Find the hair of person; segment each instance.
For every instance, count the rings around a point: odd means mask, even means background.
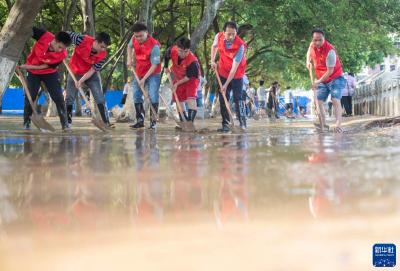
[[[287,90],[291,89],[291,86],[287,86],[286,90],[287,88]]]
[[[264,80],[260,80],[259,83],[261,86],[264,85]]]
[[[139,22],[137,22],[133,25],[132,30],[134,32],[148,31],[148,30],[147,26],[143,23]]]
[[[111,45],[111,39],[109,35],[110,34],[108,34],[104,32],[98,32],[100,33],[96,33],[95,39],[97,42],[106,44],[107,46]]]
[[[177,43],[176,43],[178,48],[186,50],[186,49],[190,49],[191,45],[191,43],[190,39],[189,39],[185,37],[182,37],[178,39]]]
[[[63,31],[61,31],[56,34],[55,39],[59,42],[63,43],[66,47],[70,46],[72,42],[72,40],[69,34]]]
[[[311,33],[312,37],[314,34],[314,33],[318,33],[325,37],[325,33],[323,29],[321,28],[314,28]]]
[[[275,81],[271,84],[273,85],[277,85],[280,84],[276,81]]]
[[[223,29],[224,33],[225,32],[227,28],[232,28],[236,30],[237,31],[238,29],[237,24],[233,21],[228,21],[224,24]]]

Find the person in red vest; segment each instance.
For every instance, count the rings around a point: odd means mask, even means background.
[[[145,110],[143,104],[144,103],[143,94],[141,88],[147,90],[149,95],[151,103],[157,114],[159,103],[159,91],[161,78],[160,73],[161,73],[160,44],[157,40],[152,37],[148,32],[147,26],[142,23],[135,23],[133,27],[133,35],[129,45],[128,51],[127,64],[129,68],[134,69],[139,79],[139,83],[134,77],[132,84],[134,99],[134,105],[136,113],[136,124],[129,126],[134,129],[140,129],[144,127]],[[157,116],[150,110],[150,129],[155,129]]]
[[[33,100],[35,100],[39,92],[41,81],[45,84],[51,98],[56,105],[62,128],[64,130],[68,128],[66,110],[62,88],[60,82],[60,78],[57,67],[68,55],[66,48],[71,44],[71,40],[68,34],[62,31],[55,35],[50,32],[34,27],[33,28],[33,37],[36,41],[32,48],[26,63],[18,67],[28,71],[27,82],[29,90]],[[25,96],[24,105],[24,129],[30,129],[32,109],[28,100]]]
[[[221,91],[225,92],[228,100],[229,101],[231,90],[233,93],[233,97],[235,105],[235,110],[240,123],[240,127],[244,130],[246,129],[246,125],[245,102],[242,96],[243,82],[243,78],[246,68],[246,60],[245,56],[246,46],[245,42],[237,35],[237,26],[235,22],[230,21],[225,23],[223,28],[223,32],[218,33],[215,37],[211,50],[211,66],[220,76],[223,86]],[[229,132],[229,115],[221,93],[219,92],[220,107],[222,118],[222,128],[218,131],[225,132]],[[215,61],[217,52],[219,55],[219,59],[218,66]]]
[[[173,89],[176,89],[176,93],[180,103],[181,103],[183,109],[186,102],[188,106],[188,113],[183,116],[179,115],[182,122],[184,116],[187,120],[193,122],[197,113],[197,106],[196,101],[197,95],[197,91],[200,81],[200,66],[197,58],[190,50],[191,43],[190,39],[183,37],[178,40],[176,45],[169,48],[166,53],[164,58],[167,71],[172,73],[173,77]],[[169,60],[172,60],[172,65],[170,71],[168,68]]]
[[[66,99],[69,126],[72,124],[72,111],[74,102],[79,88],[81,88],[84,84],[91,90],[92,96],[96,103],[103,122],[111,127],[105,103],[105,96],[102,87],[100,75],[99,73],[105,62],[107,54],[107,49],[111,42],[110,36],[106,33],[102,32],[96,34],[95,39],[91,36],[73,32],[68,32],[75,47],[73,54],[70,60],[69,65],[77,80],[76,84],[71,75],[68,74],[66,92],[67,92]]]
[[[321,121],[320,125],[321,131],[325,125],[325,120],[324,103],[330,94],[331,96],[333,105],[335,109],[336,126],[333,132],[342,133],[341,122],[342,115],[341,100],[342,92],[346,85],[346,81],[343,75],[343,70],[339,56],[336,51],[335,47],[325,40],[325,34],[323,30],[319,29],[314,29],[312,32],[312,40],[307,55],[307,68],[311,70],[311,64],[313,64],[315,72],[316,78],[313,83],[312,87],[315,92],[316,90],[316,95],[318,102],[318,110],[321,116]]]

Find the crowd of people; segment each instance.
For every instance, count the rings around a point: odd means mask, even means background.
[[[42,29],[33,27],[33,37],[36,41],[25,63],[17,68],[27,71],[28,91],[35,100],[42,82],[46,86],[51,98],[55,102],[63,131],[70,130],[72,125],[73,107],[77,93],[84,86],[88,87],[103,122],[109,128],[115,128],[110,122],[99,72],[106,61],[107,49],[111,44],[110,36],[106,33],[100,32],[94,37],[78,33],[61,31],[56,35]],[[136,114],[134,124],[129,126],[133,129],[144,129],[146,110],[144,104],[145,100],[149,105],[150,120],[149,129],[155,129],[157,124],[160,99],[160,89],[162,70],[166,73],[172,89],[172,101],[177,105],[179,121],[176,122],[187,123],[194,123],[199,107],[203,106],[202,90],[205,82],[200,63],[195,53],[191,51],[191,40],[182,36],[171,46],[166,49],[161,57],[162,46],[159,41],[151,36],[145,24],[138,22],[133,25],[133,34],[127,49],[127,66],[132,73],[129,85],[133,93],[133,102]],[[267,87],[264,80],[260,80],[256,89],[246,76],[246,56],[247,44],[238,36],[238,28],[235,22],[229,21],[224,24],[223,31],[216,34],[211,49],[210,66],[214,72],[217,83],[214,90],[218,97],[220,114],[222,118],[222,125],[218,132],[230,132],[234,126],[233,110],[242,132],[247,129],[247,119],[256,115],[279,119],[281,110],[286,118],[294,118],[296,113],[302,116],[306,114],[307,107],[294,96],[291,87],[287,86],[285,91],[281,91],[279,82],[275,81]],[[325,127],[325,112],[324,105],[329,95],[336,119],[335,132],[341,132],[342,105],[345,110],[345,116],[351,116],[351,98],[355,85],[354,75],[350,74],[344,75],[340,59],[335,49],[325,38],[325,33],[320,29],[313,29],[312,38],[307,54],[307,66],[309,70],[319,122],[317,128]],[[63,61],[69,73],[66,83],[65,98],[63,94],[58,67]],[[24,111],[24,129],[30,129],[32,108],[26,97]],[[66,48],[71,45],[75,47],[68,64],[64,61],[68,55]],[[126,99],[128,87],[123,92]],[[280,99],[281,94],[284,98]]]

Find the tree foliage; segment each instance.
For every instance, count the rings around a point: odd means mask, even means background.
[[[292,86],[307,86],[308,78],[305,66],[305,56],[310,40],[310,32],[315,27],[320,27],[326,30],[328,40],[336,47],[346,71],[358,72],[363,66],[381,62],[384,56],[395,52],[390,34],[397,34],[399,27],[400,7],[399,0],[228,0],[224,0],[220,6],[215,18],[196,48],[196,52],[207,77],[211,75],[209,64],[210,47],[217,32],[221,30],[224,22],[228,20],[234,20],[240,25],[244,25],[241,34],[248,44],[248,76],[254,81],[262,78],[269,82],[273,80],[279,80]],[[211,0],[93,0],[96,30],[110,33],[113,41],[110,51],[110,61],[102,72],[103,78],[111,78],[113,87],[121,89],[128,73],[124,69],[124,54],[119,57],[112,57],[115,53],[122,52],[130,36],[130,29],[133,23],[143,16],[143,6],[147,3],[151,7],[148,18],[153,34],[162,43],[163,51],[179,37],[191,35],[198,25],[209,7]],[[56,32],[62,29],[69,29],[80,32],[84,30],[81,9],[81,1],[71,0],[46,0],[42,9],[36,19],[36,25],[44,27],[50,31]],[[3,25],[13,0],[0,1],[0,26]],[[32,41],[26,46],[25,55],[28,51]]]

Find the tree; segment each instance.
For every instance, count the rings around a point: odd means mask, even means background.
[[[207,3],[205,12],[201,20],[193,32],[191,36],[191,51],[195,51],[198,46],[200,42],[204,37],[209,28],[212,23],[223,0],[207,0]]]
[[[81,0],[81,5],[83,24],[83,31],[86,35],[87,34],[94,36],[95,34],[95,25],[93,8],[93,4],[92,0]]]
[[[41,0],[16,0],[0,33],[0,109],[1,107],[1,101],[6,89],[13,74],[18,61],[23,50],[26,42],[32,34],[32,30],[31,29],[35,18],[40,9],[42,2]]]
[[[292,0],[288,1],[264,0],[248,0],[244,2],[239,0],[94,0],[44,0],[42,8],[36,19],[36,24],[54,33],[62,29],[80,32],[84,31],[93,35],[95,30],[107,32],[111,35],[112,43],[107,64],[101,73],[106,87],[112,85],[121,90],[126,81],[125,54],[124,48],[132,35],[130,30],[133,23],[140,20],[147,24],[153,36],[159,40],[162,46],[162,52],[180,37],[186,36],[191,38],[194,50],[199,59],[207,79],[211,83],[212,73],[209,66],[210,48],[216,32],[220,31],[225,21],[235,19],[239,26],[244,26],[243,38],[248,44],[247,54],[248,66],[247,72],[251,81],[256,81],[262,77],[267,81],[278,80],[294,86],[308,86],[309,82],[304,63],[305,54],[310,41],[310,31],[317,26],[324,28],[327,32],[327,39],[336,46],[346,71],[358,72],[364,65],[380,62],[384,56],[393,53],[392,40],[388,38],[388,34],[398,34],[400,18],[400,7],[399,0],[367,0],[359,1],[337,0]],[[0,25],[3,25],[8,14],[11,1],[0,1]],[[28,4],[28,12],[32,11],[35,5]],[[33,3],[38,1],[19,1]]]

